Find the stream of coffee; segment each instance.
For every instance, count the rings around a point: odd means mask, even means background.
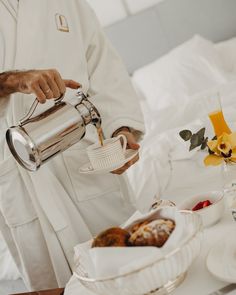
[[[103,132],[101,127],[98,127],[97,130],[99,141],[101,146],[105,145],[103,143],[104,138],[103,137]]]

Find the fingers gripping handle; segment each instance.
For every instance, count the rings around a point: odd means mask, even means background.
[[[37,98],[36,97],[28,112],[23,118],[19,120],[20,125],[24,125],[23,124],[25,121],[30,119],[34,113],[39,103],[39,102]],[[55,99],[55,104],[59,103],[63,100],[64,96],[64,95],[63,93],[60,97]]]

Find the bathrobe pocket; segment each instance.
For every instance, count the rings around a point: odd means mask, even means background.
[[[0,163],[0,210],[1,210],[6,222],[9,227],[15,227],[32,221],[37,218],[36,213],[34,209],[26,187],[19,172],[19,169],[16,162],[12,156],[6,159]]]

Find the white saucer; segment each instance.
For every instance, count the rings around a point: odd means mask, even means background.
[[[125,153],[125,160],[113,166],[107,168],[99,169],[94,169],[91,165],[90,163],[87,163],[80,168],[79,171],[80,173],[85,174],[101,174],[108,173],[115,170],[120,168],[126,163],[133,159],[138,153],[139,151],[137,150],[127,149]]]
[[[219,280],[224,281],[230,283],[236,283],[236,238],[235,233],[232,233],[232,236],[230,233],[220,241],[209,251],[206,262],[206,265],[210,273],[219,279]]]

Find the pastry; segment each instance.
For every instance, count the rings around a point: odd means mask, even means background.
[[[175,225],[174,221],[167,219],[157,219],[148,221],[146,220],[135,224],[128,230],[130,231],[117,227],[110,228],[102,232],[93,240],[92,247],[115,247],[138,246],[151,246],[162,247],[167,240],[174,229]]]
[[[92,247],[122,247],[129,246],[128,241],[130,237],[130,236],[129,232],[124,229],[117,227],[113,227],[115,228],[110,228],[100,233],[94,240],[92,244]]]
[[[150,221],[146,220],[144,221],[142,221],[138,223],[134,224],[130,230],[130,232],[131,234],[138,230],[141,226],[148,224]]]
[[[175,225],[174,221],[167,219],[157,219],[147,222],[149,223],[145,222],[134,225],[132,229],[131,230],[131,235],[129,239],[129,242],[131,246],[151,246],[162,247],[167,240],[174,229]]]

